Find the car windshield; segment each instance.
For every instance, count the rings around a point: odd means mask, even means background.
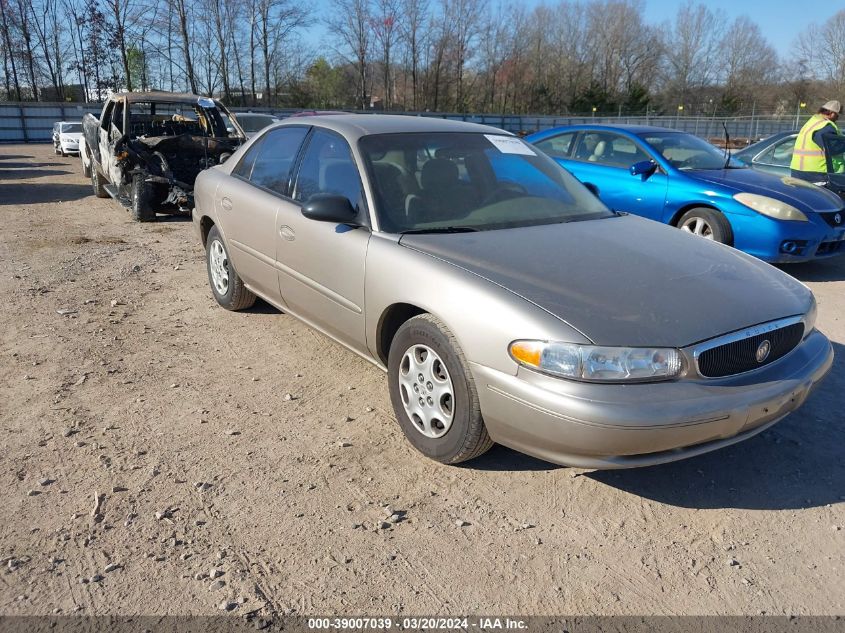
[[[359,142],[376,195],[376,211],[382,229],[389,232],[430,232],[486,230],[610,217],[614,215],[598,198],[555,162],[516,137],[500,134],[464,133],[400,133],[365,136]]]
[[[720,170],[726,167],[727,159],[726,153],[700,138],[689,134],[677,132],[649,132],[639,134],[654,150],[658,152],[673,166],[681,170]],[[741,162],[732,158],[727,167],[732,168],[743,168],[747,167]]]
[[[82,133],[82,127],[81,123],[70,123],[68,124],[63,124],[61,131],[65,133]]]
[[[254,114],[244,115],[246,114],[238,115],[236,114],[237,121],[245,131],[249,133],[256,132],[275,122],[275,118],[267,115]]]

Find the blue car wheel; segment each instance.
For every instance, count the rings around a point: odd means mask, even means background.
[[[679,220],[677,226],[682,230],[715,241],[725,244],[732,244],[733,238],[731,227],[727,219],[719,212],[708,208],[698,207],[685,212]]]

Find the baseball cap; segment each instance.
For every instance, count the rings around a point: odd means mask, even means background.
[[[824,104],[822,108],[829,111],[837,113],[841,113],[841,103],[837,100],[831,100]]]

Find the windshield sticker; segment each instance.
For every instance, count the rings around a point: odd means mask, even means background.
[[[484,135],[500,152],[508,154],[515,154],[533,156],[537,155],[527,144],[518,138],[499,135]]]

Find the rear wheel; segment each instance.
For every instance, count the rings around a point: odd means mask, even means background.
[[[90,168],[91,172],[91,179],[94,193],[97,198],[106,198],[110,196],[105,189],[105,182],[104,178],[100,173],[96,166],[92,164]]]
[[[466,360],[454,336],[440,320],[428,313],[410,319],[400,327],[391,343],[388,362],[388,377],[391,400],[396,417],[408,441],[423,454],[442,463],[454,464],[478,457],[493,446],[482,417],[476,388]]]
[[[692,209],[684,213],[679,220],[677,226],[683,231],[691,233],[707,239],[725,244],[732,244],[733,236],[730,224],[723,214],[715,210],[701,207]]]
[[[140,222],[147,222],[155,220],[156,214],[153,205],[153,194],[151,185],[145,181],[143,174],[135,174],[133,177],[131,191],[131,211],[133,219]]]
[[[219,305],[226,309],[235,311],[249,308],[255,303],[256,297],[251,291],[247,289],[235,270],[228,255],[227,248],[216,226],[213,226],[209,232],[206,244],[207,267],[209,282],[214,296]]]

